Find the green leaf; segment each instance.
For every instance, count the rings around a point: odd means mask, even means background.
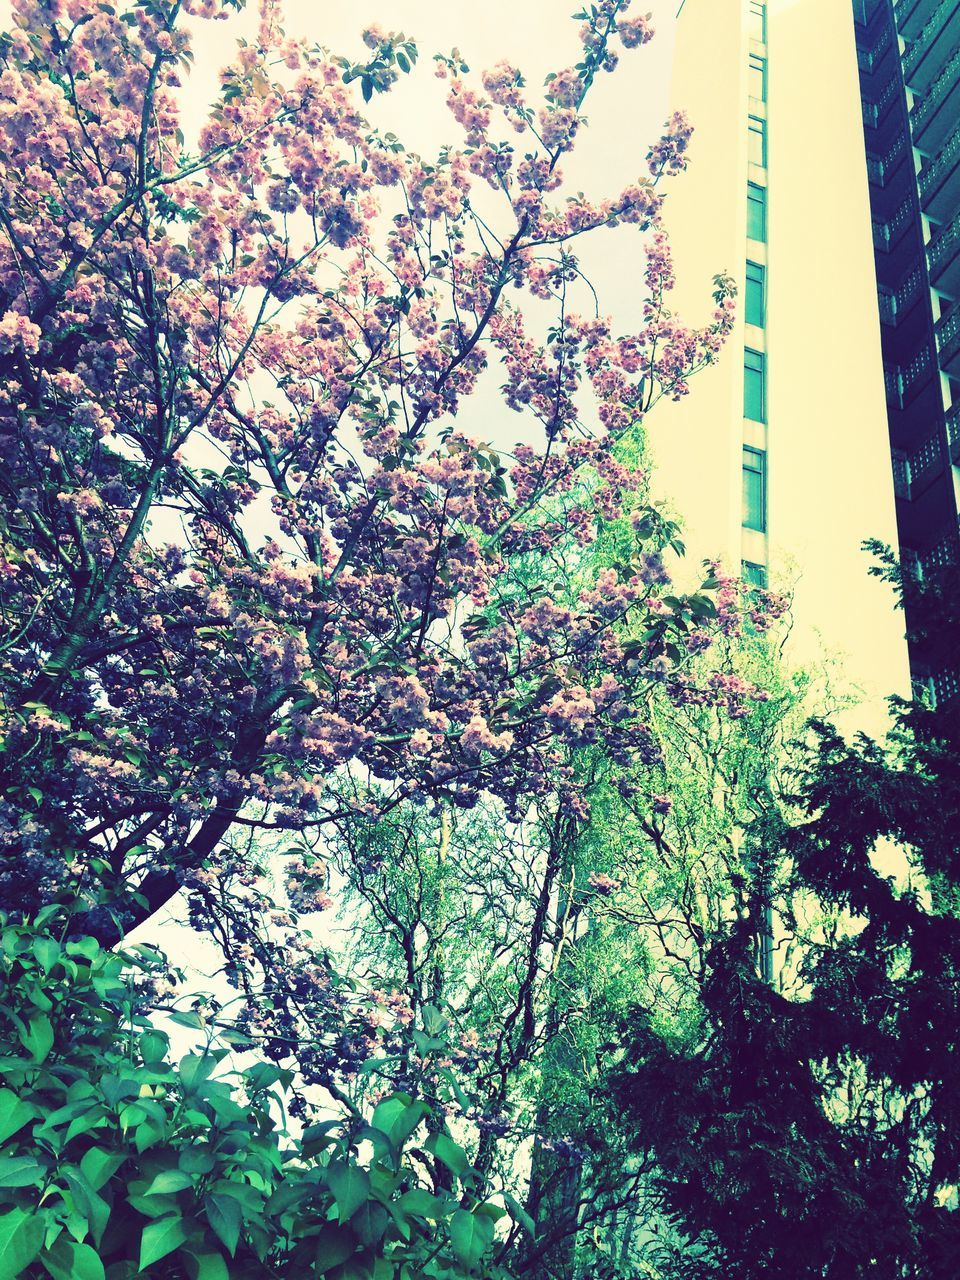
[[[0,1090],[0,1143],[4,1142],[21,1128],[34,1114],[33,1108],[19,1099],[11,1090],[4,1088]]]
[[[425,1144],[426,1150],[438,1158],[448,1168],[460,1177],[468,1173],[470,1168],[465,1152],[450,1138],[443,1133],[432,1134]]]
[[[315,1259],[317,1272],[321,1274],[344,1262],[356,1252],[357,1241],[350,1231],[334,1224],[329,1223],[322,1226],[316,1237],[316,1252]]]
[[[360,1207],[351,1219],[351,1226],[356,1232],[362,1244],[368,1246],[373,1246],[379,1243],[386,1231],[389,1219],[387,1212],[383,1205],[368,1199]]]
[[[402,1194],[397,1202],[397,1208],[407,1215],[438,1221],[445,1216],[444,1204],[442,1200],[423,1189],[414,1189]]]
[[[168,1038],[162,1032],[152,1029],[144,1032],[139,1038],[138,1044],[142,1060],[146,1064],[151,1065],[161,1063],[165,1058],[169,1045]]]
[[[124,1162],[126,1157],[123,1153],[111,1152],[95,1147],[89,1149],[80,1160],[80,1168],[91,1187],[98,1191],[105,1185]]]
[[[337,1203],[340,1224],[347,1221],[370,1196],[370,1180],[365,1170],[340,1160],[332,1162],[324,1171],[326,1181]]]
[[[105,1280],[104,1267],[95,1250],[88,1245],[76,1242],[61,1234],[52,1247],[41,1254],[40,1260],[54,1280]]]
[[[294,1075],[289,1069],[282,1069],[271,1063],[257,1063],[243,1073],[248,1090],[256,1092],[264,1090],[279,1082],[285,1088],[289,1087]]]
[[[209,1078],[217,1067],[217,1060],[210,1054],[199,1055],[189,1054],[181,1058],[178,1070],[185,1089],[192,1089]]]
[[[60,944],[53,938],[41,936],[34,940],[32,949],[33,953],[44,972],[48,974],[59,958],[61,953]]]
[[[45,1170],[36,1160],[30,1157],[7,1157],[0,1157],[0,1187],[21,1187],[38,1184],[42,1181]]]
[[[492,1243],[494,1235],[494,1223],[489,1217],[480,1216],[463,1209],[458,1209],[452,1217],[449,1228],[451,1244],[456,1255],[463,1263],[472,1268],[478,1266],[484,1254]]]
[[[204,1204],[207,1218],[211,1227],[233,1257],[239,1240],[241,1220],[240,1206],[233,1197],[211,1193],[205,1197]]]
[[[110,1206],[89,1183],[79,1168],[67,1168],[62,1171],[70,1189],[76,1209],[84,1216],[86,1230],[81,1234],[86,1235],[88,1230],[95,1246],[99,1247],[110,1216]]]
[[[101,1106],[95,1105],[72,1119],[66,1130],[65,1141],[69,1142],[77,1135],[88,1132],[102,1125],[106,1117],[106,1110]]]
[[[178,1165],[186,1174],[206,1174],[212,1171],[215,1166],[215,1157],[212,1150],[205,1146],[193,1146],[187,1148],[180,1153]]]
[[[46,1226],[44,1219],[16,1206],[0,1216],[0,1280],[11,1280],[18,1275],[33,1261],[43,1244]]]
[[[31,1018],[28,1027],[20,1032],[20,1041],[31,1055],[33,1062],[42,1063],[48,1055],[54,1043],[54,1033],[49,1019],[44,1015],[39,1015]]]
[[[184,1253],[185,1265],[191,1280],[229,1280],[229,1272],[225,1261],[220,1253],[211,1253],[197,1254],[185,1249]]]
[[[188,1174],[179,1169],[168,1169],[158,1173],[143,1190],[137,1192],[141,1195],[167,1195],[192,1187],[192,1179]]]
[[[405,1142],[417,1127],[429,1109],[426,1104],[420,1101],[415,1102],[405,1095],[396,1093],[380,1102],[375,1109],[371,1121],[372,1127],[387,1135],[398,1150],[402,1148]]]
[[[187,1239],[182,1217],[178,1214],[152,1222],[145,1227],[142,1233],[139,1262],[140,1270],[145,1269],[159,1259],[164,1257],[180,1246]]]
[[[536,1227],[532,1217],[514,1197],[507,1192],[503,1192],[502,1197],[508,1209],[513,1220],[522,1227],[525,1232],[533,1239],[536,1234]]]
[[[318,1124],[308,1126],[303,1132],[301,1139],[301,1147],[304,1155],[309,1157],[315,1155],[325,1147],[336,1141],[335,1131],[339,1129],[339,1121],[325,1121]]]
[[[432,1004],[423,1005],[422,1014],[424,1027],[428,1034],[435,1036],[441,1034],[446,1030],[448,1025],[447,1020],[436,1006]]]
[[[196,1030],[202,1030],[204,1027],[204,1021],[196,1011],[174,1011],[168,1015],[170,1021],[176,1025]]]

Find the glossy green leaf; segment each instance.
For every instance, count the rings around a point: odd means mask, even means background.
[[[502,1196],[513,1220],[520,1225],[531,1238],[535,1236],[536,1230],[534,1221],[517,1199],[508,1193],[503,1192]]]
[[[0,1215],[0,1280],[13,1280],[33,1261],[43,1244],[46,1224],[43,1218],[16,1206]]]
[[[375,1246],[380,1242],[386,1231],[389,1219],[386,1209],[376,1201],[366,1200],[351,1218],[351,1227],[356,1233],[361,1243],[367,1246]]]
[[[38,1184],[42,1181],[45,1170],[33,1157],[17,1157],[5,1156],[0,1158],[0,1187],[22,1187]]]
[[[169,1047],[168,1038],[161,1032],[152,1029],[143,1032],[139,1038],[138,1045],[143,1063],[151,1065],[161,1063],[164,1059]]]
[[[46,936],[41,936],[36,938],[33,944],[33,953],[44,972],[48,974],[59,958],[61,953],[60,944],[53,938]]]
[[[77,1210],[82,1213],[88,1225],[89,1233],[95,1246],[99,1247],[103,1235],[110,1215],[110,1206],[89,1183],[79,1168],[68,1168],[61,1171],[69,1187]]]
[[[178,1214],[149,1223],[142,1231],[139,1263],[141,1271],[180,1246],[187,1238],[182,1218]]]
[[[71,1240],[61,1234],[52,1247],[41,1254],[40,1261],[54,1280],[105,1280],[105,1276],[103,1264],[94,1249],[88,1245]]]
[[[211,1055],[206,1054],[202,1055],[187,1054],[180,1060],[178,1068],[184,1088],[191,1089],[202,1083],[210,1077],[215,1070],[217,1065],[216,1059]]]
[[[375,1109],[371,1121],[371,1126],[387,1135],[397,1148],[401,1148],[420,1123],[429,1108],[422,1101],[413,1101],[405,1095],[397,1094],[387,1098],[380,1102]]]
[[[339,1160],[331,1162],[324,1172],[327,1183],[336,1201],[340,1220],[341,1224],[348,1220],[368,1198],[370,1193],[370,1180],[366,1171],[354,1165]]]
[[[169,1195],[193,1186],[191,1176],[179,1169],[168,1169],[158,1173],[139,1194],[144,1196],[153,1195]]]
[[[241,1211],[238,1202],[232,1197],[211,1192],[205,1197],[204,1206],[209,1224],[213,1230],[232,1256],[235,1252],[239,1239],[241,1220]]]
[[[478,1266],[484,1254],[492,1243],[494,1235],[494,1222],[488,1217],[475,1214],[463,1209],[458,1209],[452,1217],[449,1228],[451,1244],[456,1255],[463,1263],[472,1268]]]
[[[413,1216],[438,1221],[444,1217],[445,1211],[444,1205],[442,1200],[423,1189],[414,1189],[401,1195],[396,1205],[403,1213]]]
[[[212,1171],[215,1165],[215,1157],[212,1150],[205,1146],[191,1146],[182,1151],[179,1158],[179,1166],[185,1173],[196,1175],[206,1174]]]
[[[425,1144],[425,1148],[453,1172],[461,1177],[469,1171],[470,1166],[465,1153],[449,1136],[442,1134],[432,1134]]]
[[[0,1090],[0,1144],[22,1128],[25,1123],[34,1115],[33,1109],[26,1103],[19,1099],[11,1090],[4,1088]]]
[[[43,1062],[49,1054],[54,1042],[54,1035],[50,1019],[43,1014],[32,1017],[26,1029],[20,1031],[20,1041],[31,1055],[33,1061],[38,1064]]]
[[[80,1169],[93,1189],[99,1191],[109,1180],[124,1162],[125,1158],[123,1154],[93,1147],[86,1152],[80,1162]]]
[[[324,1224],[316,1238],[316,1248],[315,1263],[317,1272],[322,1274],[345,1261],[355,1253],[357,1248],[357,1240],[347,1228],[333,1224]]]
[[[221,1254],[208,1252],[200,1254],[185,1249],[184,1254],[185,1267],[191,1280],[230,1280],[228,1267],[225,1260]]]

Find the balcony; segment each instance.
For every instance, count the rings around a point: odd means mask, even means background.
[[[889,27],[885,26],[874,44],[868,48],[858,43],[856,53],[859,71],[872,74],[878,70],[891,47],[896,47]]]
[[[919,189],[922,208],[936,221],[945,222],[950,221],[960,206],[960,126],[957,126],[939,154],[927,168],[921,171],[919,178]]]
[[[895,496],[901,499],[910,500],[910,483],[909,462],[906,454],[898,450],[893,450],[892,455],[893,485]]]
[[[935,152],[944,142],[951,128],[960,115],[960,49],[957,50],[924,96],[916,101],[911,113],[911,127],[914,144],[929,153]]]
[[[933,14],[936,8],[937,0],[896,0],[894,8],[894,18],[900,34],[907,40],[914,40]]]
[[[947,439],[951,460],[956,465],[960,465],[960,401],[949,408],[946,414],[946,427]]]
[[[910,45],[903,59],[904,80],[912,88],[923,95],[927,92],[935,79],[944,68],[960,42],[960,0],[941,0],[935,10]]]
[[[884,383],[887,403],[890,408],[902,409],[913,397],[918,387],[925,379],[931,364],[931,349],[925,345],[918,349],[906,366],[889,366],[884,363]]]
[[[915,302],[922,296],[925,288],[925,277],[921,268],[917,268],[905,277],[895,293],[882,287],[878,288],[878,300],[881,323],[890,327],[896,327],[910,310]]]
[[[949,223],[939,229],[927,245],[927,259],[931,283],[940,290],[949,294],[960,294],[960,212]]]
[[[960,669],[945,668],[935,672],[930,678],[930,683],[933,695],[934,707],[941,708],[948,706],[960,697]]]
[[[935,327],[935,332],[941,369],[955,377],[960,378],[960,307],[955,307],[947,315],[939,320]]]
[[[943,537],[940,541],[918,556],[918,562],[922,576],[927,579],[939,569],[957,563],[960,550],[960,533],[956,529]]]
[[[943,433],[939,427],[911,453],[895,449],[891,451],[895,496],[907,500],[914,499],[928,487],[931,481],[941,474],[943,457],[942,446]]]

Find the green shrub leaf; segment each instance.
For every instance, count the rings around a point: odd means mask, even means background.
[[[139,1264],[141,1271],[180,1246],[187,1238],[182,1218],[178,1215],[160,1219],[147,1225],[142,1232]]]

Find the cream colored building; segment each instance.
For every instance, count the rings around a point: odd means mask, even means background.
[[[650,431],[659,491],[671,497],[685,524],[690,560],[712,555],[794,593],[793,661],[810,664],[825,656],[839,661],[844,686],[864,692],[863,724],[879,728],[883,696],[909,689],[902,614],[894,612],[891,589],[869,576],[862,540],[875,536],[895,546],[897,540],[852,6],[845,0],[684,0],[677,22],[672,104],[687,111],[695,127],[689,171],[672,185],[667,215],[677,267],[676,309],[687,318],[697,312],[704,279],[726,269],[740,285],[738,327],[718,365],[695,378],[689,398],[665,412],[663,430]]]

